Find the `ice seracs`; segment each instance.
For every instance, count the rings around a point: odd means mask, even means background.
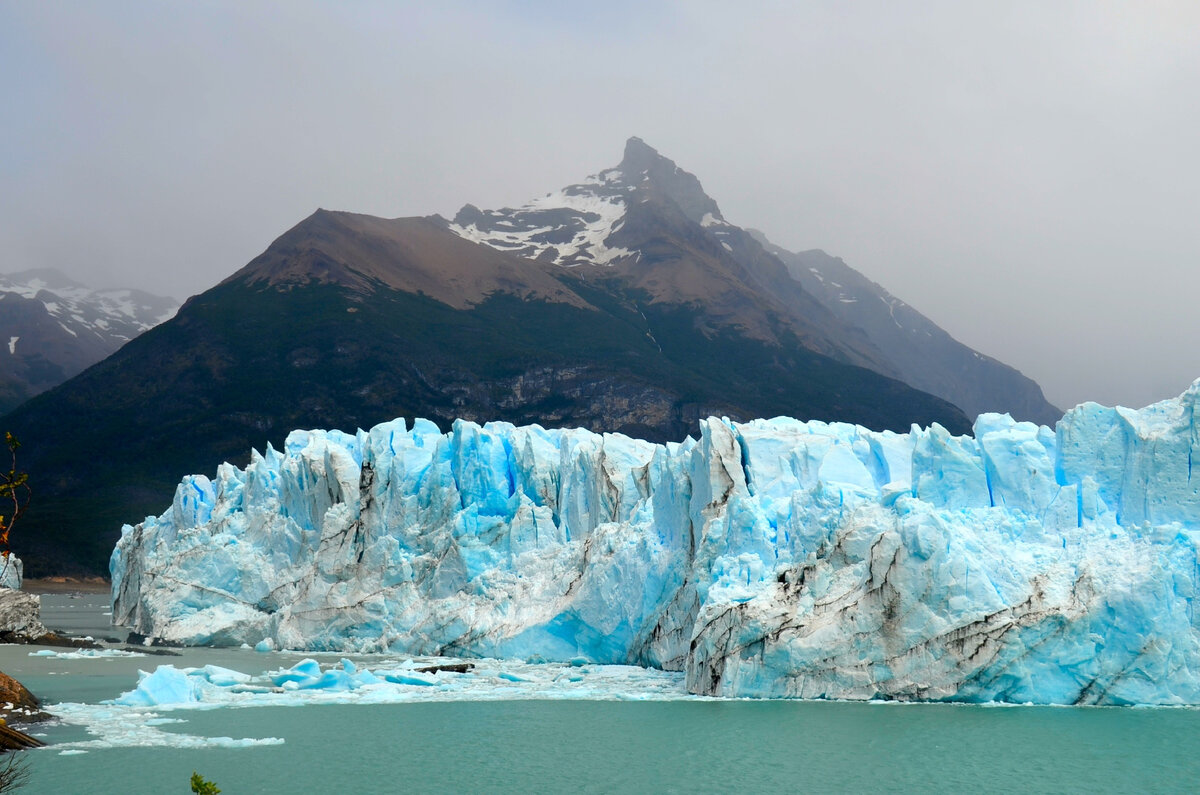
[[[297,430],[282,450],[255,454],[245,470],[222,464],[215,478],[188,476],[167,513],[126,529],[112,556],[115,621],[146,634],[186,643],[264,644],[268,647],[626,663],[683,671],[693,693],[738,696],[1110,704],[1200,704],[1200,632],[1194,610],[1200,575],[1200,479],[1191,477],[1200,446],[1196,417],[1200,381],[1179,398],[1136,411],[1085,404],[1065,414],[1055,430],[993,414],[977,419],[974,436],[953,437],[938,425],[902,434],[782,418],[741,423],[706,419],[699,439],[664,445],[584,431],[459,422],[446,434],[427,422],[393,421],[356,434]]]

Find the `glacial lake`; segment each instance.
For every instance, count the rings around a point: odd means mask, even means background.
[[[33,728],[51,747],[29,752],[31,780],[22,793],[186,793],[193,769],[213,781],[226,793],[561,792],[1193,792],[1200,777],[1200,710],[877,704],[693,699],[685,695],[680,678],[613,666],[533,666],[480,661],[472,675],[434,674],[438,686],[390,686],[372,694],[243,692],[236,687],[218,689],[215,705],[185,709],[101,706],[138,685],[138,669],[214,665],[254,675],[289,668],[306,655],[195,648],[178,657],[102,657],[38,656],[38,647],[0,646],[0,668],[24,682],[67,721]],[[107,627],[105,595],[43,595],[43,619],[49,627],[101,637],[122,634]],[[359,670],[410,664],[402,659],[355,656]],[[324,668],[340,669],[340,655],[312,655]]]

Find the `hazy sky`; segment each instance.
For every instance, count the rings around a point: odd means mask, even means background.
[[[52,265],[94,286],[137,286],[183,299],[227,277],[318,206],[390,216],[452,214],[467,201],[486,208],[517,204],[619,162],[625,138],[637,134],[698,177],[732,223],[759,228],[788,249],[824,248],[908,301],[964,342],[1023,370],[1061,407],[1087,399],[1137,406],[1178,393],[1200,373],[1200,146],[1200,4],[1145,2],[727,2],[257,3],[0,2],[0,272]]]

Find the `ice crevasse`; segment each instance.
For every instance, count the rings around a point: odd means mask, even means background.
[[[1053,430],[990,413],[977,418],[973,436],[954,437],[937,425],[904,434],[787,418],[750,421],[704,420],[699,439],[659,445],[618,435],[459,421],[448,434],[424,420],[390,422],[357,433],[294,431],[282,451],[254,452],[245,470],[224,463],[214,478],[186,476],[165,514],[124,530],[111,558],[115,622],[147,635],[187,644],[252,644],[271,648],[627,663],[684,671],[692,693],[729,696],[1108,704],[1200,704],[1200,623],[1195,610],[1200,577],[1200,467],[1197,419],[1200,380],[1180,397],[1139,410],[1084,404],[1068,412]]]

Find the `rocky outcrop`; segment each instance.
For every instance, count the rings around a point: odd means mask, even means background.
[[[0,588],[0,635],[31,637],[39,637],[49,632],[40,619],[40,598],[36,595],[9,588]]]
[[[28,644],[78,648],[97,648],[97,644],[90,640],[66,637],[47,629],[40,620],[40,596],[8,586],[0,586],[0,643]],[[11,554],[7,559],[7,573],[6,582],[20,583],[21,561]]]
[[[50,714],[42,711],[40,700],[35,696],[20,682],[0,671],[0,749],[7,750],[44,746],[41,741],[13,728],[10,724],[19,725],[40,722],[52,718]]]

